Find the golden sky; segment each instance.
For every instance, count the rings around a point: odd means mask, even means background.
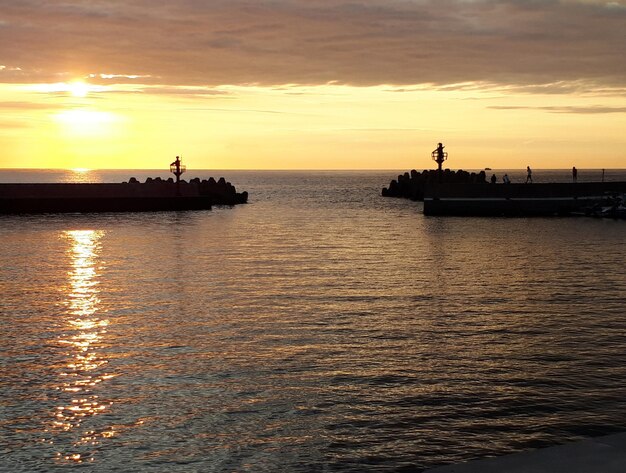
[[[265,1],[217,0],[169,2],[162,0],[41,2],[36,0],[0,1],[0,168],[164,168],[180,153],[190,169],[418,169],[434,167],[429,154],[440,140],[447,146],[450,168],[570,168],[625,168],[626,159],[626,1],[490,0],[283,0]]]

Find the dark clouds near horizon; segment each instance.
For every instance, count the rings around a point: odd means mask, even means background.
[[[362,86],[382,84],[408,85],[425,83],[450,84],[471,81],[520,85],[547,84],[562,81],[584,81],[604,87],[624,87],[626,83],[626,2],[594,2],[545,0],[373,0],[369,1],[311,0],[242,1],[238,0],[190,0],[86,1],[0,0],[0,66],[0,82],[55,82],[95,73],[148,76],[135,79],[116,77],[102,82],[135,82],[167,85],[282,84],[322,84],[333,82]]]

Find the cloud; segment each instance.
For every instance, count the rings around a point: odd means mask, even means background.
[[[134,89],[133,91],[137,92],[153,94],[164,94],[170,96],[175,95],[193,98],[212,96],[225,96],[230,95],[230,92],[214,88],[204,87],[174,86],[148,86]]]
[[[275,110],[251,109],[240,109],[232,108],[234,109],[220,108],[187,108],[186,111],[202,112],[206,111],[217,112],[224,112],[233,113],[231,112],[240,113],[249,113],[272,114],[285,114],[286,112],[279,111]]]
[[[107,80],[124,78],[122,79],[143,79],[150,78],[150,75],[145,75],[145,76],[134,74],[105,74],[107,73],[93,74],[93,73],[88,76],[91,79],[105,79]]]
[[[106,0],[50,2],[0,0],[3,16],[0,31],[0,53],[3,63],[22,70],[0,70],[0,82],[58,81],[65,78],[107,74],[117,82],[191,86],[303,84],[316,85],[333,82],[361,86],[385,84],[404,86],[427,83],[441,85],[476,82],[527,86],[582,81],[604,87],[623,86],[626,81],[626,9],[623,2],[503,0],[369,0],[279,0],[263,1],[241,0],[137,0],[133,2]]]
[[[574,94],[584,96],[607,97],[626,96],[626,83],[619,85],[608,85],[596,80],[573,80],[571,81],[561,81],[546,83],[524,84],[500,84],[493,82],[482,81],[440,85],[434,84],[428,84],[428,89],[447,92],[459,91],[472,92],[486,91],[507,93],[524,94],[559,95],[563,95]],[[424,86],[415,86],[411,88],[397,89],[389,89],[393,92],[409,92],[419,90],[423,90]]]
[[[0,101],[0,110],[40,110],[53,109],[58,107],[52,104],[37,103],[33,102],[17,101]]]
[[[10,129],[8,128],[15,129],[28,128],[30,124],[24,123],[26,122],[14,121],[0,120],[0,128],[5,129]]]
[[[592,114],[626,113],[626,107],[615,107],[595,105],[596,106],[542,106],[538,107],[526,106],[491,106],[486,108],[500,110],[537,110],[546,111],[552,113]]]

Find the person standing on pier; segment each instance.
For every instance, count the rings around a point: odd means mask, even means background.
[[[576,183],[577,181],[577,171],[576,167],[574,167],[572,168],[572,172],[573,182]]]
[[[527,176],[526,183],[532,183],[532,171],[530,167],[531,166],[527,166]]]

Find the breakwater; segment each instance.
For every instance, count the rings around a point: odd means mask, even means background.
[[[425,170],[421,172],[414,170],[410,171],[398,176],[397,180],[391,180],[389,187],[382,188],[382,196],[387,197],[397,197],[420,201],[424,200],[426,187],[437,183],[450,184],[483,184],[487,183],[485,171],[481,171],[477,173],[461,170],[453,171],[449,169],[445,169],[440,173],[436,170]]]
[[[535,216],[592,214],[597,207],[617,205],[619,195],[626,193],[626,182],[609,182],[561,183],[521,184],[456,184],[446,183],[442,184],[432,183],[426,185],[424,192],[424,215],[492,216]]]
[[[382,196],[404,198],[424,202],[424,215],[489,216],[528,216],[569,215],[620,216],[624,213],[622,195],[626,193],[626,181],[568,183],[537,183],[519,184],[505,183],[487,182],[485,171],[475,173],[461,170],[454,171],[447,169],[442,171],[432,170],[406,172],[390,182],[390,186],[382,189]]]
[[[119,212],[210,209],[212,205],[233,205],[247,203],[248,192],[238,193],[235,187],[222,177],[218,180],[211,178],[207,180],[196,178],[186,181],[175,182],[173,179],[149,178],[143,183],[132,177],[128,182],[118,183],[38,183],[0,184],[0,213],[38,213],[61,212]]]

